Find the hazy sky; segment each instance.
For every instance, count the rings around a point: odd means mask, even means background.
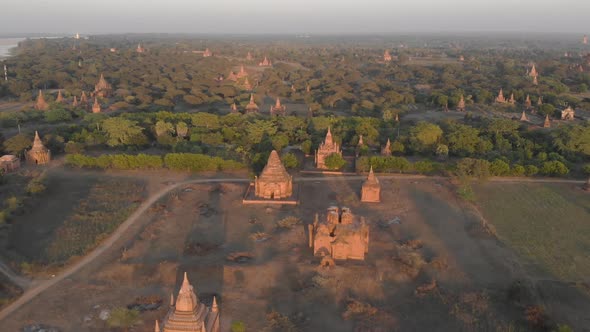
[[[590,0],[357,0],[91,0],[1,0],[0,5],[0,34],[40,32],[57,33],[112,33],[135,32],[243,33],[361,33],[493,31],[554,32],[590,33]]]

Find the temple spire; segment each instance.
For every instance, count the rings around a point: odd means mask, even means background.
[[[359,138],[358,145],[361,146],[364,144],[363,137],[362,133]]]
[[[368,182],[378,182],[378,181],[374,173],[372,165],[370,167],[370,171],[368,176],[367,179]]]
[[[58,90],[58,94],[56,98],[56,102],[61,103],[63,102],[63,97],[61,91],[62,90]]]
[[[218,306],[217,301],[215,295],[213,298],[212,308],[212,312],[218,312]]]
[[[523,110],[521,116],[520,121],[524,121],[524,122],[528,121],[528,118],[527,118],[525,110]]]
[[[155,332],[161,332],[159,325],[159,323],[157,319],[155,322]]]
[[[331,127],[329,125],[325,140],[325,144],[328,145],[329,145],[333,144],[333,140],[331,131]]]

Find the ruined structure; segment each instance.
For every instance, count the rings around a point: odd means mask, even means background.
[[[575,110],[570,107],[572,106],[568,106],[567,108],[561,111],[561,120],[574,120],[575,116]]]
[[[276,150],[273,150],[269,157],[266,165],[260,175],[255,178],[254,187],[255,185],[255,196],[260,198],[269,199],[283,199],[292,196],[293,191],[292,178],[283,165]]]
[[[364,202],[376,202],[376,203],[380,202],[380,184],[377,178],[374,174],[372,166],[371,166],[369,174],[365,182],[363,183],[361,191],[361,201]]]
[[[321,222],[318,214],[316,214],[314,223],[309,226],[309,245],[313,250],[314,255],[321,256],[329,256],[336,260],[343,260],[347,259],[364,260],[366,252],[368,254],[369,234],[369,227],[367,226],[364,218],[353,215],[349,208],[343,207],[341,211],[338,207],[329,207],[326,216],[322,216]]]
[[[110,96],[112,92],[112,87],[104,78],[103,74],[101,74],[98,82],[95,86],[94,95],[99,97],[106,98]]]
[[[63,103],[64,101],[64,99],[62,95],[61,90],[58,90],[58,94],[55,101],[57,102],[55,103]]]
[[[391,148],[391,143],[389,137],[388,139],[385,146],[381,149],[381,155],[384,156],[390,156],[392,155]]]
[[[527,116],[525,110],[523,110],[520,118],[520,121],[527,122],[529,121]]]
[[[278,96],[276,100],[274,107],[272,104],[270,107],[270,114],[273,115],[284,115],[286,112],[286,106],[282,105]]]
[[[325,142],[321,143],[316,152],[315,159],[316,167],[320,169],[327,169],[325,164],[325,160],[329,155],[334,154],[342,155],[341,147],[338,143],[334,142],[331,132],[331,130],[329,127],[326,135]]]
[[[464,97],[462,94],[461,97],[459,101],[457,106],[457,110],[461,112],[465,111],[465,102]]]
[[[258,64],[261,67],[270,67],[272,66],[272,62],[265,56],[263,60],[263,61]]]
[[[546,117],[544,121],[543,128],[549,128],[551,127],[551,123],[549,117],[549,115],[546,115]]]
[[[246,107],[245,108],[245,112],[246,114],[253,113],[257,113],[259,112],[259,108],[257,104],[255,102],[253,94],[251,94],[250,100]]]
[[[388,62],[392,61],[392,57],[389,51],[387,50],[386,49],[383,56],[383,60],[386,62]]]
[[[203,53],[203,57],[211,57],[213,55],[211,51],[207,48],[206,49]]]
[[[51,159],[51,152],[43,144],[41,140],[37,131],[36,130],[33,144],[31,149],[25,152],[25,157],[27,162],[31,164],[35,164],[39,165],[48,163]]]
[[[39,90],[39,94],[38,95],[37,100],[34,107],[36,110],[40,110],[45,111],[49,109],[49,105],[45,100],[43,95],[42,90]]]
[[[214,297],[211,307],[208,307],[204,304],[200,302],[194,291],[193,287],[189,282],[185,271],[182,284],[175,302],[173,295],[171,298],[171,305],[168,313],[161,324],[161,329],[158,321],[155,322],[155,332],[220,332],[220,315],[216,297]]]
[[[94,103],[92,107],[92,113],[100,113],[101,111],[101,107],[99,103],[97,98],[95,98],[94,101]]]
[[[500,89],[499,93],[495,100],[496,103],[506,103],[506,100],[503,94],[503,89]]]
[[[13,155],[4,155],[0,157],[0,169],[1,169],[6,173],[12,172],[20,168],[20,160],[17,156]]]

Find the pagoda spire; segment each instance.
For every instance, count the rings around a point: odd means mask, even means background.
[[[159,325],[159,323],[157,319],[155,322],[155,332],[161,332]]]
[[[49,108],[49,106],[45,100],[43,94],[42,90],[39,90],[39,92],[35,106],[35,109],[40,110],[48,110]]]
[[[374,173],[372,165],[370,167],[370,171],[368,176],[367,179],[368,182],[378,182],[378,181]]]
[[[529,121],[526,115],[525,109],[524,111],[523,109],[521,116],[520,121],[527,122]]]
[[[363,137],[362,133],[359,138],[358,145],[361,146],[364,144]]]
[[[72,103],[73,108],[74,107],[77,107],[78,105],[77,95],[76,97],[75,95]]]
[[[63,97],[61,92],[61,88],[59,91],[58,89],[58,94],[56,98],[56,102],[61,103],[63,102]]]
[[[550,128],[551,126],[551,124],[548,113],[544,121],[543,127],[546,128]]]
[[[43,146],[43,144],[38,133],[38,131],[35,131],[35,135],[33,145],[33,147],[39,146]]]
[[[218,307],[217,301],[215,295],[213,298],[212,308],[212,312],[218,312],[219,308]]]
[[[333,144],[333,140],[331,131],[331,127],[329,125],[325,140],[325,144],[327,145],[331,145]]]

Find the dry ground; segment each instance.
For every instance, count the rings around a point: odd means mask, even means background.
[[[16,331],[26,323],[43,323],[60,327],[65,331],[103,331],[109,329],[97,317],[101,309],[130,305],[138,296],[158,296],[165,304],[157,311],[141,313],[142,323],[134,331],[153,331],[153,321],[165,317],[170,292],[176,292],[183,272],[187,271],[200,299],[208,304],[214,294],[219,297],[222,315],[222,331],[228,331],[232,321],[244,321],[249,331],[260,331],[267,323],[265,315],[273,310],[287,316],[303,331],[349,331],[379,327],[384,331],[425,331],[434,330],[457,331],[495,331],[504,326],[523,326],[521,305],[508,299],[509,289],[525,275],[514,253],[483,231],[476,213],[457,200],[446,182],[425,181],[383,181],[383,203],[367,205],[359,203],[360,182],[336,178],[328,182],[301,182],[301,205],[288,207],[242,206],[241,199],[246,185],[194,185],[180,189],[153,207],[136,226],[137,236],[125,237],[109,254],[97,260],[69,279],[40,295],[4,322],[7,331]],[[365,262],[339,262],[334,269],[319,268],[307,245],[305,224],[312,222],[315,213],[324,211],[330,205],[348,206],[368,219],[371,229],[369,254]],[[299,217],[304,223],[291,229],[277,229],[276,222],[288,216]],[[253,253],[254,259],[245,263],[226,261],[227,254],[242,251]],[[258,232],[266,233],[271,238],[261,242],[252,241],[250,235]],[[400,223],[386,223],[399,216]],[[435,279],[438,287],[428,286]],[[402,244],[415,239],[407,247]]]

